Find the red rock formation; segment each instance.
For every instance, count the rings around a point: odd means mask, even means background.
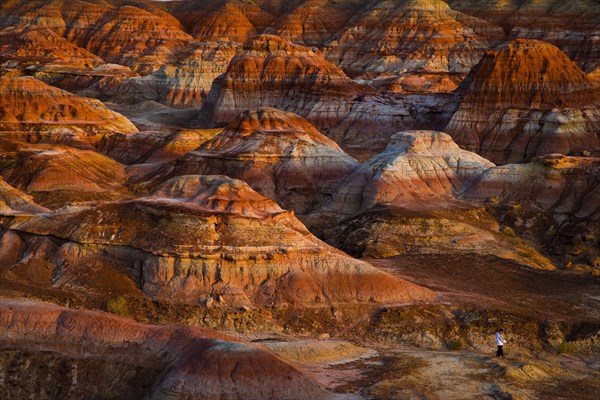
[[[327,207],[334,207],[337,212],[349,214],[365,210],[379,204],[408,207],[412,206],[425,207],[427,203],[437,200],[452,200],[464,190],[474,178],[494,164],[476,154],[460,149],[447,133],[427,131],[408,131],[393,135],[385,151],[375,156],[358,168],[343,181]]]
[[[244,110],[267,106],[293,112],[307,119],[326,135],[345,147],[356,146],[377,150],[399,128],[414,125],[418,119],[434,109],[440,114],[448,112],[422,99],[413,104],[397,99],[380,97],[369,87],[358,84],[350,79],[336,66],[326,61],[318,50],[293,44],[273,35],[262,35],[246,41],[242,52],[238,53],[231,62],[226,73],[215,80],[210,93],[202,109],[203,123],[208,125],[228,123]]]
[[[187,130],[183,129],[165,130],[158,131],[143,131],[135,134],[111,136],[109,140],[104,141],[98,148],[102,153],[126,165],[139,164],[144,164],[153,171],[154,169],[153,164],[170,162],[195,149],[203,143],[222,131],[222,129],[198,130]]]
[[[264,29],[266,25],[272,22],[273,16],[257,4],[235,1],[219,1],[203,2],[199,4],[187,3],[175,8],[174,13],[188,28],[199,43],[195,43],[187,48],[173,65],[164,66],[148,77],[132,80],[127,83],[125,90],[134,92],[145,91],[144,99],[157,100],[174,107],[200,107],[207,95],[214,80],[226,71],[228,64],[245,41]]]
[[[211,0],[205,1],[182,3],[174,8],[173,13],[193,35],[203,41],[218,41],[225,38],[229,41],[243,42],[251,36],[262,33],[264,29],[272,23],[281,6],[280,1],[264,0],[258,0],[250,2],[235,0]]]
[[[205,328],[143,325],[121,317],[99,312],[69,309],[45,303],[4,298],[0,305],[0,366],[8,361],[11,374],[11,384],[0,382],[0,394],[7,394],[16,399],[35,397],[39,399],[51,399],[58,395],[69,397],[99,397],[112,392],[117,392],[127,398],[171,399],[210,398],[230,399],[245,398],[284,398],[288,399],[329,398],[330,394],[315,382],[264,349]],[[57,371],[49,365],[44,365],[43,360],[52,360],[69,368]],[[16,352],[30,367],[9,364]],[[47,391],[47,377],[56,377],[52,391]]]
[[[48,142],[67,143],[80,146],[88,146],[94,144],[104,136],[114,132],[129,133],[137,132],[135,126],[123,116],[107,109],[102,103],[97,100],[79,97],[65,91],[55,88],[35,79],[28,77],[11,78],[7,77],[0,77],[0,129],[5,137],[13,137],[25,139],[32,142]]]
[[[202,5],[202,11],[207,13],[201,17],[197,14],[192,14],[195,20],[193,35],[203,41],[226,41],[242,43],[251,37],[259,33],[268,25],[273,21],[273,15],[256,4],[237,1],[225,1],[213,9],[207,8]],[[183,17],[184,21],[189,20],[190,16]]]
[[[475,34],[469,24],[486,25],[484,21],[458,13],[441,0],[404,0],[402,1],[381,1],[365,7],[346,25],[335,41],[331,42],[325,51],[328,59],[341,67],[352,77],[369,78],[383,74],[395,74],[423,72],[467,73],[471,67],[475,65],[488,47],[487,40]],[[497,37],[504,37],[500,29],[488,24],[487,29],[495,33]]]
[[[45,65],[33,68],[31,66],[27,68],[28,71],[34,72],[32,76],[48,84],[81,96],[88,97],[92,97],[104,101],[110,100],[119,102],[130,100],[123,91],[124,82],[139,75],[127,67],[116,64],[102,64],[92,69],[84,70],[69,70],[59,66]],[[139,101],[139,96],[132,101]]]
[[[471,14],[490,21],[502,26],[512,38],[519,38],[543,40],[551,43],[557,46],[586,71],[590,71],[600,65],[600,52],[598,44],[598,35],[600,31],[600,6],[597,2],[584,0],[532,0],[522,1],[510,0],[492,1],[470,0],[447,0],[452,7],[465,13]]]
[[[120,199],[131,196],[129,191],[123,186],[127,178],[123,166],[115,161],[94,151],[88,150],[81,150],[59,145],[40,145],[22,144],[10,165],[5,168],[0,168],[0,172],[6,181],[15,187],[33,196],[38,203],[52,208],[56,208],[73,201],[105,199]]]
[[[330,307],[336,304],[406,302],[431,298],[429,291],[381,272],[368,264],[351,258],[318,240],[290,212],[282,211],[277,205],[257,194],[244,183],[224,177],[205,177],[183,176],[169,182],[159,189],[154,196],[126,201],[94,204],[63,208],[43,217],[13,221],[10,229],[2,235],[20,241],[22,252],[10,255],[21,269],[35,269],[35,263],[44,260],[55,273],[52,284],[56,288],[97,288],[100,283],[84,272],[88,265],[98,270],[127,271],[130,280],[148,296],[173,302],[196,304],[220,297],[228,305],[265,307],[306,306]],[[12,272],[13,279],[19,279],[17,272]]]
[[[8,66],[13,68],[18,67],[22,68],[40,65],[45,69],[75,70],[90,69],[103,63],[102,59],[84,49],[73,44],[50,29],[30,30],[26,27],[11,27],[0,30],[0,63],[4,62]]]
[[[265,218],[271,215],[285,213],[277,204],[254,191],[245,183],[239,180],[233,180],[225,176],[211,175],[185,175],[168,181],[163,184],[154,192],[154,196],[167,198],[182,199],[197,205],[207,210],[216,210],[227,213],[239,215],[250,218]]]
[[[226,74],[215,81],[214,94],[211,103],[212,119],[216,122],[230,121],[241,111],[266,105],[295,106],[296,110],[288,111],[305,111],[299,101],[303,100],[314,103],[319,95],[343,95],[347,91],[349,96],[358,91],[359,86],[349,79],[339,68],[325,60],[320,52],[306,47],[292,44],[277,36],[271,35],[260,35],[244,44],[243,51],[234,57],[227,70]],[[282,104],[285,100],[283,94],[287,94],[289,99]]]
[[[356,161],[342,151],[336,143],[319,133],[317,129],[303,118],[291,113],[281,111],[271,108],[262,108],[242,113],[222,132],[204,143],[195,150],[168,164],[161,166],[159,170],[148,175],[153,185],[174,176],[190,174],[221,174],[246,181],[256,190],[265,196],[269,197],[285,208],[304,214],[330,194],[341,178],[347,174],[357,166]]]
[[[461,146],[476,152],[498,163],[520,162],[533,156],[554,153],[567,153],[585,150],[600,151],[600,131],[597,124],[600,119],[600,92],[595,83],[557,48],[552,45],[538,41],[516,40],[487,53],[480,63],[470,74],[471,83],[458,111],[454,115],[446,129]]]
[[[262,32],[276,32],[296,43],[322,46],[345,27],[347,20],[360,8],[367,8],[359,3],[340,4],[329,0],[314,0],[290,4],[275,4],[269,1],[243,2],[226,0],[195,3],[187,2],[171,7],[173,13],[193,35],[188,35],[177,20],[157,6],[142,2],[136,4],[75,2],[55,1],[50,3],[21,1],[3,3],[2,12],[15,22],[16,29],[6,25],[7,58],[10,65],[34,67],[39,71],[51,70],[55,82],[57,73],[77,74],[79,83],[90,82],[90,76],[95,77],[92,67],[104,62],[117,63],[129,66],[143,76],[126,79],[102,79],[101,87],[95,84],[91,94],[117,101],[134,102],[146,100],[158,101],[173,107],[199,107],[204,102],[213,80],[226,71],[229,62],[243,42]],[[419,108],[423,104],[415,104],[416,110],[408,110],[406,106],[397,103],[396,111],[390,110],[390,99],[357,104],[351,111],[355,116],[373,112],[376,108],[384,125],[392,123],[386,116],[395,113],[394,120],[407,119],[409,115],[424,114]],[[11,55],[13,44],[22,40],[23,30],[36,37],[47,34],[51,39],[20,44],[18,60]],[[472,27],[479,33],[485,23],[462,13],[457,24]],[[362,121],[347,122],[340,130],[354,135],[365,127]],[[334,113],[340,121],[347,110],[321,110],[319,118],[329,120]],[[398,12],[407,7],[426,12],[431,11],[431,4],[423,2],[418,4],[402,4]],[[382,127],[384,137],[398,128],[411,127],[404,121],[394,128]],[[348,88],[338,87],[334,91],[364,96],[365,89],[357,93]],[[423,83],[417,93],[432,93],[431,85]],[[245,105],[236,111],[264,105],[276,105],[272,103]],[[332,42],[330,49],[339,53],[346,51]],[[70,78],[61,87],[75,90],[78,85],[70,86]],[[460,46],[478,43],[476,39],[467,42],[463,38]],[[329,123],[318,124],[320,129],[329,128]],[[447,87],[448,81],[434,86]],[[368,9],[358,14],[369,14]],[[453,52],[457,58],[459,50]],[[437,34],[430,37],[436,40]]]
[[[489,169],[479,177],[473,186],[465,194],[465,198],[471,201],[486,202],[487,206],[495,210],[500,222],[513,228],[516,232],[537,241],[550,254],[565,264],[569,262],[587,264],[599,269],[600,263],[600,158],[568,157],[557,155],[536,158],[529,164],[510,164]]]
[[[5,26],[0,22],[0,61],[7,60],[9,66],[35,68],[45,71],[51,70],[55,79],[57,73],[79,74],[78,82],[88,81],[94,66],[107,62],[127,65],[146,77],[138,77],[116,83],[113,79],[109,87],[100,88],[100,95],[107,95],[118,101],[156,100],[175,107],[193,107],[201,105],[214,79],[224,72],[235,51],[248,36],[256,33],[247,16],[255,23],[264,25],[273,19],[259,7],[237,2],[226,2],[222,4],[203,5],[200,14],[195,13],[193,5],[187,4],[185,11],[174,13],[184,20],[194,24],[190,29],[196,38],[184,32],[179,22],[172,16],[150,2],[124,3],[69,1],[40,2],[19,1],[3,2],[0,12],[8,17]],[[247,33],[243,27],[243,19],[249,22]],[[75,89],[77,85],[70,86],[66,81],[64,88]],[[246,33],[231,34],[238,31]]]
[[[228,64],[246,40],[262,31],[265,27],[273,22],[274,16],[259,5],[232,0],[234,1],[213,1],[196,4],[187,2],[175,8],[173,14],[183,22],[195,39],[178,57],[172,64],[162,66],[151,74],[142,78],[132,79],[125,83],[123,90],[127,97],[136,100],[156,100],[173,107],[198,107],[202,105],[214,80],[226,71]]]
[[[600,67],[597,68],[597,69],[591,72],[587,75],[589,79],[596,81],[599,86],[600,84]]]
[[[329,243],[356,256],[378,257],[389,257],[404,254],[430,254],[463,253],[492,254],[505,258],[514,259],[527,265],[543,268],[553,268],[551,263],[534,253],[528,259],[520,254],[520,243],[512,242],[501,236],[497,222],[479,206],[458,200],[479,175],[495,165],[476,154],[460,149],[447,134],[441,132],[423,131],[409,131],[394,135],[385,151],[375,156],[347,176],[340,184],[330,200],[325,202],[307,218],[308,225]]]
[[[170,60],[179,51],[183,50],[191,39],[189,35],[182,31],[178,22],[169,14],[156,10],[146,10],[127,5],[117,8],[111,9],[108,16],[94,26],[81,28],[77,25],[65,33],[66,37],[97,54],[108,62],[133,66],[136,70],[153,69],[158,65]],[[81,20],[76,20],[68,23],[76,25]]]
[[[125,4],[56,1],[49,3],[19,1],[3,5],[2,13],[18,21],[17,27],[8,27],[0,32],[0,60],[7,59],[10,66],[35,67],[39,70],[52,72],[52,78],[56,80],[56,73],[68,73],[62,87],[73,91],[84,83],[94,86],[93,90],[99,97],[122,101],[155,100],[180,107],[200,105],[213,79],[224,71],[235,50],[229,43],[200,44],[182,30],[179,22],[171,15],[147,3],[139,2],[134,6]],[[124,79],[96,79],[98,72],[90,70],[95,66],[104,63],[103,59],[107,62],[123,64],[148,77],[144,79],[137,77],[123,83]]]
[[[144,100],[154,100],[170,106],[179,108],[192,107],[200,107],[204,101],[214,80],[226,71],[228,64],[242,45],[234,42],[218,41],[220,42],[203,42],[189,47],[177,61],[172,64],[161,66],[154,72],[143,77],[135,77],[124,82],[118,93],[113,93],[113,99],[119,101],[134,102]]]
[[[356,5],[349,2],[340,3],[329,0],[308,0],[299,3],[291,10],[285,13],[279,18],[275,24],[275,29],[278,35],[294,43],[322,48],[326,42],[333,38],[335,34],[343,29],[354,11],[356,13]]]
[[[377,79],[371,83],[385,92],[403,94],[438,94],[451,93],[455,92],[464,78],[464,74],[434,74],[421,73],[417,74],[407,74],[400,76],[394,76]]]
[[[178,21],[169,14],[148,4],[140,3],[136,6],[128,5],[114,5],[108,2],[67,1],[61,0],[52,2],[36,1],[12,1],[4,4],[0,10],[3,15],[9,15],[13,24],[28,31],[51,30],[56,34],[102,58],[107,62],[129,65],[142,72],[151,70],[156,66],[169,61],[177,52],[182,50],[193,39],[182,30]],[[39,50],[31,49],[34,53]]]
[[[175,52],[169,64],[157,66],[151,74],[131,79],[124,83],[116,100],[131,102],[143,100],[154,100],[176,108],[200,107],[209,92],[213,80],[226,71],[228,65],[245,40],[257,32],[249,18],[258,23],[265,16],[265,12],[255,5],[233,1],[213,1],[196,4],[187,2],[174,9],[173,14],[186,25],[194,39],[188,43],[185,49]]]
[[[157,100],[176,107],[200,106],[206,97],[211,81],[223,73],[241,43],[260,33],[276,33],[296,44],[323,47],[327,41],[327,57],[348,71],[353,76],[372,77],[394,75],[399,81],[411,80],[413,75],[398,78],[399,74],[426,71],[451,75],[433,86],[447,92],[456,89],[455,81],[460,81],[471,66],[476,63],[488,44],[479,34],[494,40],[505,37],[501,29],[482,20],[450,10],[444,2],[411,1],[395,5],[383,18],[380,14],[381,9],[389,8],[386,2],[381,2],[376,6],[353,3],[339,3],[326,0],[313,0],[294,4],[277,5],[262,1],[247,3],[235,1],[214,1],[200,5],[185,3],[175,9],[174,13],[202,44],[189,47],[178,61],[143,79],[132,79],[127,90],[144,99]],[[435,91],[430,82],[439,78],[422,77],[426,82],[412,86],[408,93],[431,93]],[[388,25],[388,31],[377,30],[361,38],[355,39],[354,30],[366,31],[380,23],[382,17]],[[265,105],[275,106],[274,102],[249,104],[237,110]],[[372,112],[370,104],[353,111],[357,114]],[[377,104],[383,114],[390,112],[381,104]],[[453,28],[460,29],[460,34],[450,33]],[[337,109],[326,114],[341,114]],[[356,17],[348,24],[348,19],[355,13]],[[412,37],[415,26],[419,33]],[[372,38],[380,33],[383,38]],[[360,47],[355,55],[354,47]],[[397,29],[411,25],[405,30]],[[289,111],[300,112],[289,107]],[[379,87],[387,87],[376,82]],[[406,93],[397,89],[392,91]]]
[[[11,186],[0,177],[0,213],[22,212],[26,213],[30,213],[50,211],[44,207],[38,205],[33,201],[32,197],[27,195]]]

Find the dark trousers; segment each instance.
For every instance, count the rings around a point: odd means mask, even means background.
[[[504,346],[500,345],[496,347],[498,347],[498,349],[496,355],[498,357],[504,357],[503,348],[503,347]]]

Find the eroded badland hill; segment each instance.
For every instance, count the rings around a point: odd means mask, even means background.
[[[220,399],[597,399],[600,388],[600,5],[597,0],[482,1],[476,0],[135,0],[5,0],[0,3],[0,399]],[[495,330],[504,328],[506,358],[496,357]]]

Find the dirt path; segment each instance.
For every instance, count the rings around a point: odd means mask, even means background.
[[[520,350],[511,350],[506,359],[496,358],[493,353],[486,354],[469,351],[437,351],[409,348],[373,348],[363,347],[363,352],[357,351],[358,347],[338,341],[304,341],[280,343],[272,349],[284,359],[292,353],[294,365],[337,394],[340,399],[416,399],[439,400],[498,399],[570,399],[597,400],[596,394],[600,392],[600,356],[560,355],[540,352],[532,353]],[[351,352],[342,352],[328,362],[320,362],[313,357],[321,348],[324,354],[331,354],[331,349],[352,349]],[[306,349],[306,359],[301,355]],[[290,347],[293,351],[286,350],[286,346]]]

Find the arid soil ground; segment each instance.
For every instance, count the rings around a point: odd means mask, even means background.
[[[600,277],[560,271],[546,271],[529,269],[512,262],[491,256],[459,255],[426,256],[422,255],[408,255],[391,259],[377,260],[371,259],[369,262],[393,274],[438,292],[442,302],[498,308],[506,311],[538,318],[549,318],[555,320],[573,321],[600,320]]]
[[[289,359],[324,385],[339,394],[339,398],[352,399],[536,399],[596,399],[600,384],[600,364],[598,358],[569,354],[551,354],[547,352],[531,352],[508,348],[506,359],[495,358],[493,345],[486,354],[469,350],[440,351],[406,348],[393,348],[365,349],[364,356],[345,358],[342,352],[339,359],[328,363],[313,362],[309,354],[317,349],[326,352],[327,342],[303,343],[308,357],[305,362],[299,355]],[[281,345],[274,349],[282,358],[286,359],[285,346]],[[289,346],[298,347],[292,341]]]
[[[547,343],[540,348],[528,348],[528,343],[520,341],[519,332],[507,332],[508,343],[505,347],[506,358],[496,358],[495,353],[494,332],[492,328],[484,337],[487,342],[468,348],[456,344],[456,348],[436,350],[400,344],[386,345],[375,343],[368,337],[353,337],[351,341],[327,338],[298,340],[290,337],[281,337],[255,340],[311,376],[343,399],[588,399],[596,399],[600,390],[600,358],[597,353],[580,353],[563,344],[553,347]],[[600,321],[600,278],[554,271],[541,271],[524,268],[493,257],[467,256],[406,256],[383,260],[367,260],[372,264],[410,281],[434,290],[439,294],[436,303],[462,309],[486,311],[498,316],[511,315],[506,324],[513,324],[512,315],[531,321],[561,321],[574,326],[597,325]]]

